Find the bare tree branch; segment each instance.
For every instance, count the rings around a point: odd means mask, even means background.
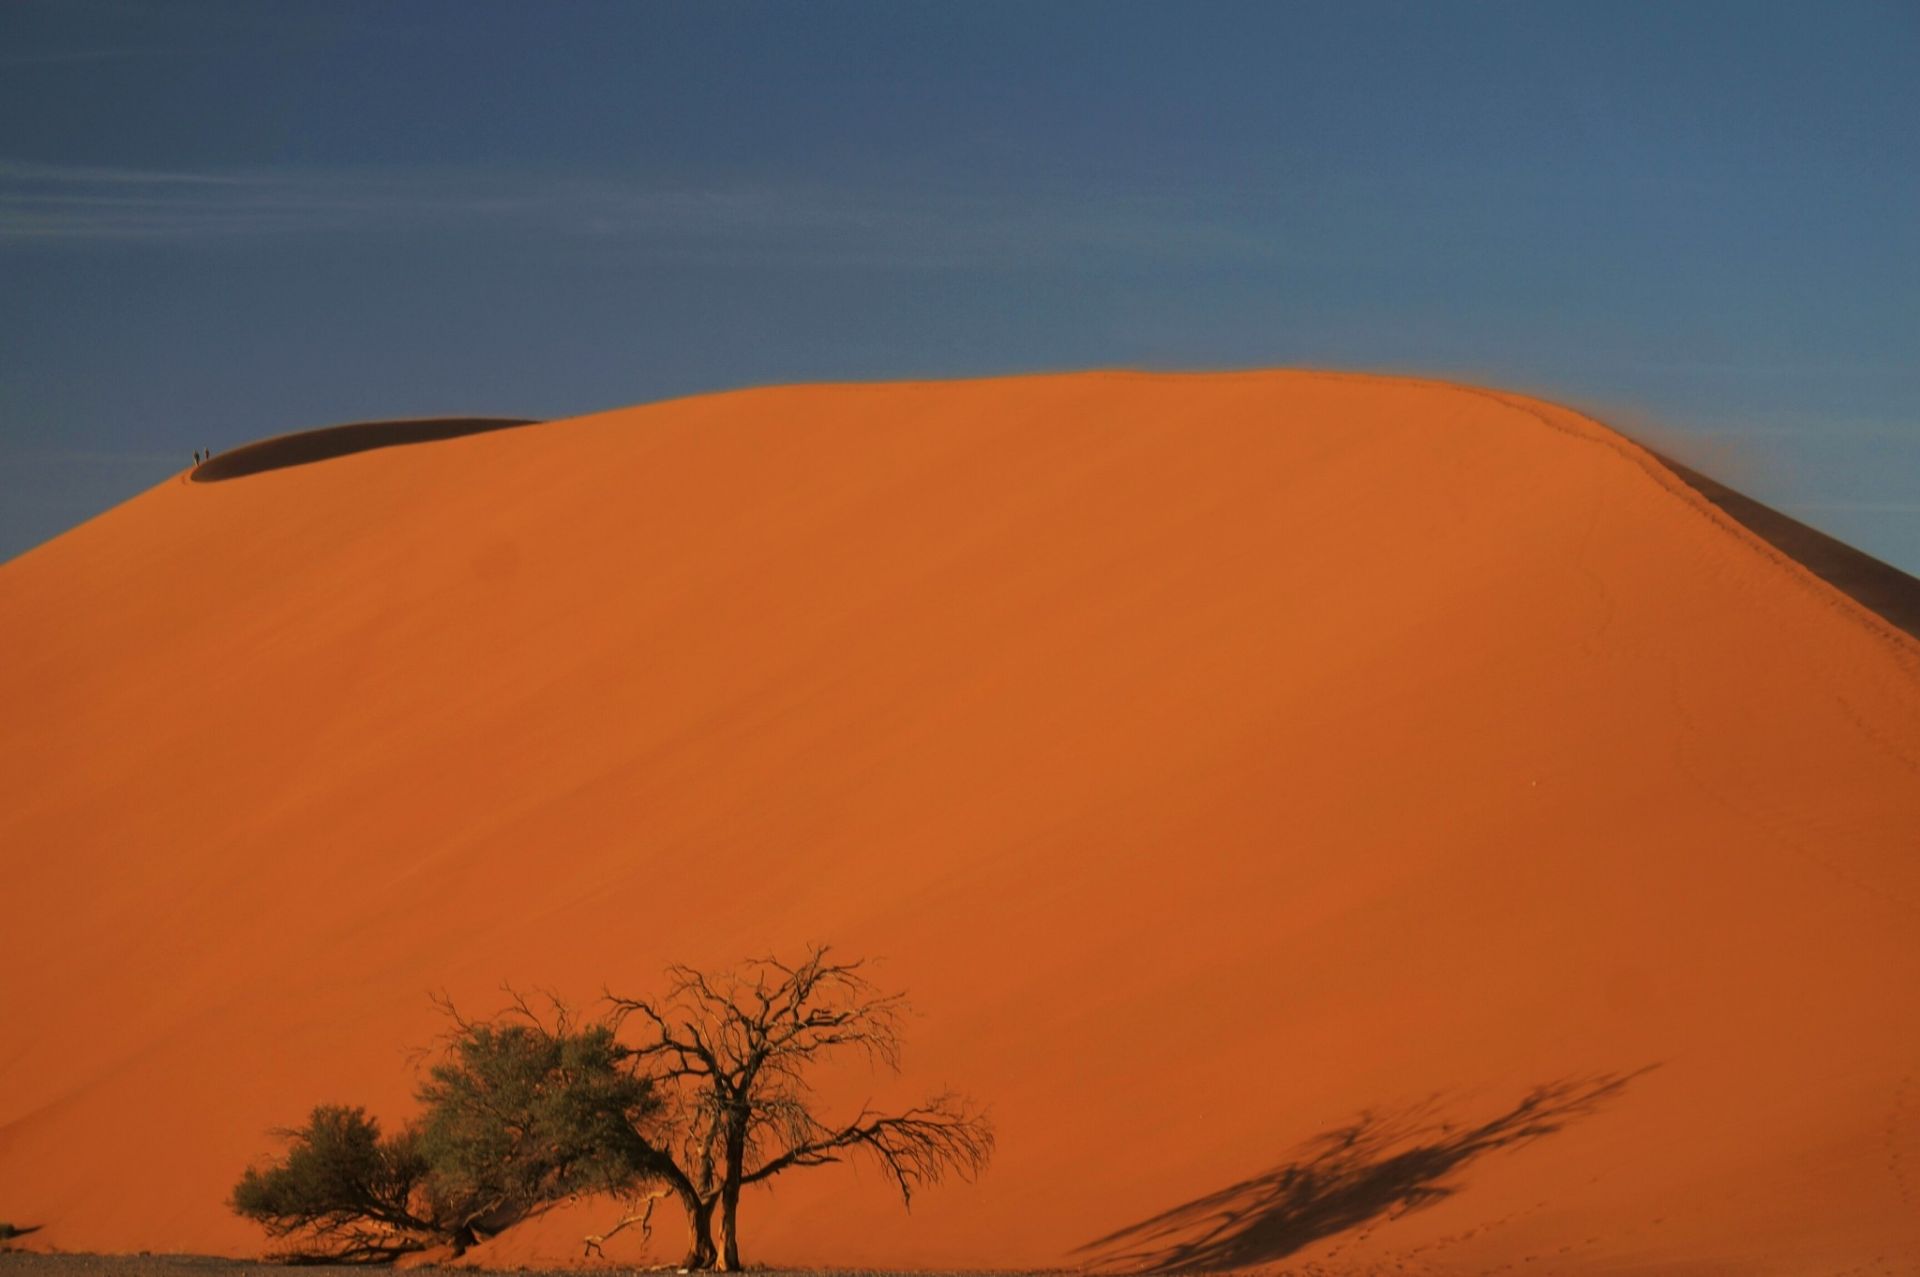
[[[658,1201],[668,1195],[667,1190],[659,1190],[644,1197],[642,1209],[635,1211],[629,1211],[603,1233],[586,1235],[583,1239],[583,1258],[596,1257],[604,1258],[604,1243],[630,1226],[638,1224],[642,1231],[643,1240],[651,1238],[651,1217]]]
[[[876,1161],[910,1207],[914,1192],[954,1175],[969,1179],[986,1166],[995,1145],[991,1122],[962,1097],[946,1093],[897,1115],[864,1109],[847,1123],[827,1124],[815,1111],[809,1074],[832,1055],[848,1051],[897,1072],[908,1004],[902,993],[881,991],[864,976],[864,961],[834,962],[827,946],[813,946],[796,963],[769,956],[751,959],[730,972],[707,972],[681,964],[667,968],[667,993],[658,1001],[607,995],[610,1024],[628,1030],[630,1057],[673,1093],[680,1134],[676,1158],[711,1209],[717,1203],[723,1234],[721,1267],[738,1268],[737,1209],[741,1189],[797,1167],[826,1165],[862,1153]]]

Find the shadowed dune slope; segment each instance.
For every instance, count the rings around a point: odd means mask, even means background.
[[[1920,580],[1669,458],[1659,459],[1684,481],[1747,528],[1862,605],[1914,637],[1920,638]]]
[[[260,1237],[221,1206],[237,1171],[318,1099],[406,1112],[412,1048],[437,1030],[429,989],[485,1009],[503,978],[576,995],[648,987],[668,959],[706,964],[822,938],[867,955],[918,1004],[900,1080],[848,1069],[827,1098],[890,1100],[951,1084],[991,1103],[1002,1149],[983,1181],[931,1191],[905,1215],[871,1171],[809,1171],[743,1207],[750,1262],[884,1267],[1293,1265],[1320,1272],[1904,1272],[1920,1257],[1920,645],[1748,531],[1644,450],[1566,409],[1493,392],[1390,379],[1280,372],[1205,376],[1094,374],[961,383],[782,388],[702,397],[152,491],[0,568],[0,839],[9,899],[0,939],[0,1211],[56,1248],[259,1250]],[[570,1258],[608,1212],[587,1207],[499,1240],[488,1259]],[[648,1250],[623,1233],[612,1258],[677,1257],[678,1221],[663,1219]]]
[[[527,418],[421,418],[352,423],[302,431],[261,440],[227,451],[195,467],[188,476],[196,483],[216,482],[298,465],[303,465],[369,450],[444,440],[532,424]]]

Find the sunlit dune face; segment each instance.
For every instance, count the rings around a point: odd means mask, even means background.
[[[669,960],[709,966],[820,940],[868,957],[916,1006],[898,1079],[852,1063],[820,1079],[826,1108],[960,1088],[990,1105],[1000,1145],[984,1177],[920,1195],[906,1214],[871,1173],[829,1167],[749,1197],[742,1243],[750,1263],[848,1267],[1323,1266],[1322,1271],[1805,1272],[1920,1265],[1920,939],[1920,645],[1741,525],[1638,446],[1567,410],[1509,395],[1390,379],[1264,372],[785,388],[703,397],[515,429],[484,423],[432,442],[278,460],[232,482],[170,482],[0,569],[0,831],[11,907],[0,935],[0,1213],[59,1249],[260,1251],[263,1238],[222,1205],[238,1173],[318,1101],[360,1103],[396,1122],[409,1111],[415,1049],[440,1030],[428,991],[489,1009],[503,979],[590,1002],[604,986],[642,991]],[[487,1262],[573,1261],[619,1210],[587,1202],[482,1247]],[[665,1262],[683,1241],[667,1207],[645,1242],[631,1229],[606,1244],[610,1261]]]

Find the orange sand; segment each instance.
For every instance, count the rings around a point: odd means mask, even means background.
[[[952,1083],[992,1104],[1002,1151],[982,1183],[933,1191],[905,1215],[872,1172],[812,1171],[748,1198],[742,1222],[750,1262],[937,1267],[1106,1263],[1161,1242],[1075,1248],[1303,1157],[1302,1143],[1371,1109],[1381,1122],[1332,1152],[1320,1197],[1282,1174],[1224,1195],[1212,1255],[1336,1272],[1914,1272],[1920,1249],[1920,647],[1739,527],[1630,442],[1565,410],[1504,395],[1391,379],[1267,372],[1211,376],[1102,374],[961,383],[787,388],[709,396],[198,484],[171,481],[0,569],[0,833],[7,903],[0,943],[0,1212],[52,1248],[259,1251],[262,1239],[221,1204],[239,1170],[317,1099],[407,1111],[409,1051],[436,1031],[430,988],[485,1010],[502,978],[578,995],[649,987],[667,959],[706,964],[820,938],[868,955],[920,1006],[902,1080],[850,1077],[829,1090],[888,1099]],[[577,1254],[577,1217],[497,1243],[492,1259]],[[1568,1080],[1585,1101],[1550,1121],[1498,1123],[1532,1087]],[[647,1254],[678,1256],[679,1223],[665,1220]]]

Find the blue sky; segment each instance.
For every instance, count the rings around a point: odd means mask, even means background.
[[[203,448],[341,420],[424,414],[562,415],[743,384],[1124,366],[1170,368],[1311,365],[1423,372],[1518,387],[1587,407],[1910,572],[1920,573],[1920,8],[1910,3],[1011,4],[433,3],[10,0],[0,8],[0,558],[15,554],[161,479]]]

